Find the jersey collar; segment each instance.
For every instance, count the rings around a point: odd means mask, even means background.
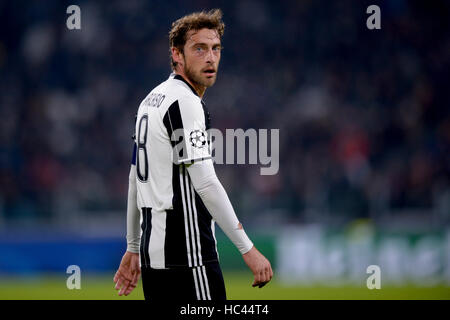
[[[182,76],[178,74],[172,73],[170,76],[170,78],[176,79],[181,81],[185,83],[197,97],[199,97],[205,113],[205,119],[207,128],[209,129],[211,120],[209,111],[207,108],[205,103],[201,97],[200,99],[200,97],[195,90]]]
[[[185,83],[192,91],[195,95],[199,97],[199,96],[196,91],[182,76],[178,74],[175,74],[173,78],[181,81]]]

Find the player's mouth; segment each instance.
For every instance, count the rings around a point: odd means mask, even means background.
[[[214,76],[216,74],[216,70],[213,68],[209,68],[207,69],[206,69],[202,72],[205,74],[210,77]]]

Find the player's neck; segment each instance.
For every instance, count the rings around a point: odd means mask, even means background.
[[[175,74],[180,75],[185,81],[189,83],[189,84],[195,91],[200,98],[203,98],[203,96],[205,92],[207,87],[205,86],[200,85],[191,81],[184,73],[177,71],[175,71]]]
[[[194,84],[190,84],[193,86],[200,98],[203,98],[203,96],[206,90],[206,87],[204,86],[195,86]]]

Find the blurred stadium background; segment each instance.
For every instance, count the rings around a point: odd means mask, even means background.
[[[169,76],[168,31],[173,20],[193,11],[221,7],[226,25],[223,56],[217,84],[206,92],[205,100],[212,114],[212,126],[219,129],[233,128],[280,129],[280,172],[275,176],[260,176],[258,165],[216,165],[216,170],[250,236],[275,267],[275,280],[262,290],[251,288],[252,277],[233,245],[218,230],[219,250],[230,299],[450,299],[450,103],[448,94],[450,57],[450,3],[446,1],[327,1],[323,0],[281,1],[128,1],[0,1],[0,299],[115,299],[112,279],[125,248],[127,181],[132,148],[131,138],[137,106],[150,89]],[[381,7],[382,29],[371,31],[366,28],[366,8],[373,3]],[[81,6],[81,30],[66,29],[66,8],[73,3]],[[66,289],[66,267],[77,264],[82,271],[81,290]],[[381,266],[381,290],[366,289],[367,266],[374,264]],[[138,290],[126,299],[142,299],[142,293]]]

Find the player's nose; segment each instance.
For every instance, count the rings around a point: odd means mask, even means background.
[[[206,56],[206,62],[208,63],[213,62],[213,63],[217,61],[217,58],[212,48],[210,48],[207,53]]]

